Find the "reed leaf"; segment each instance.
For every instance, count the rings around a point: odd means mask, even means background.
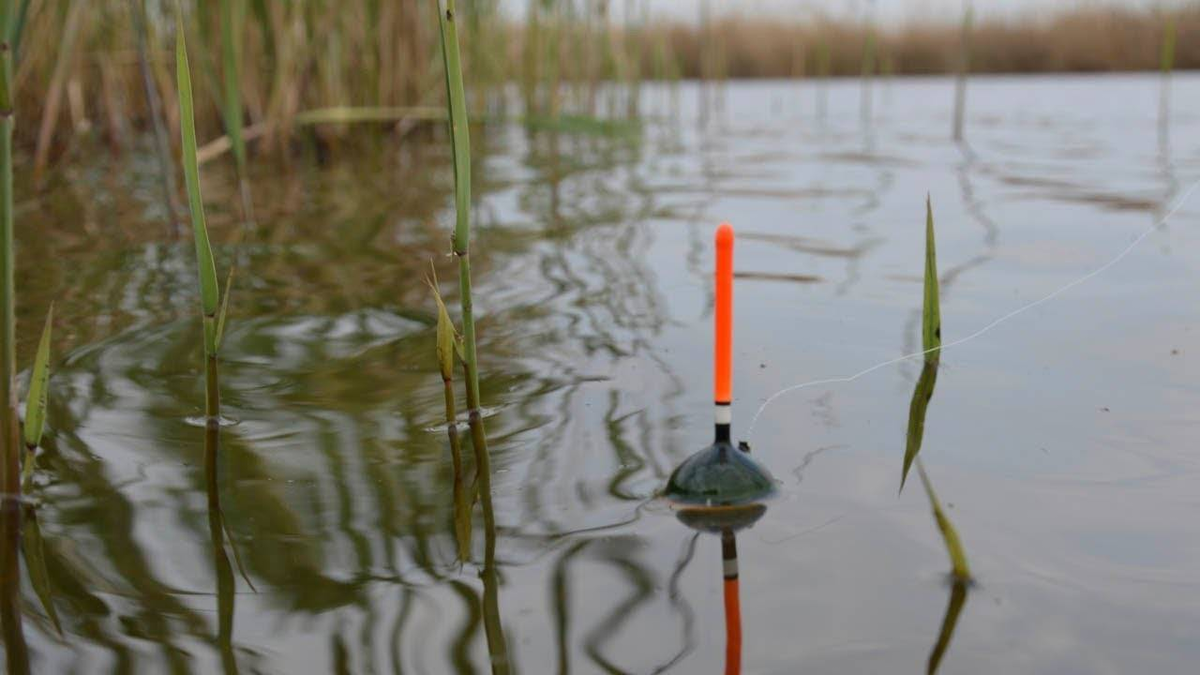
[[[444,386],[445,413],[448,439],[450,445],[453,476],[454,523],[460,561],[465,561],[470,557],[471,534],[471,513],[473,502],[466,487],[465,471],[457,422],[456,403],[452,380],[454,363],[458,342],[456,331],[439,291],[435,268],[431,260],[431,275],[426,280],[432,292],[438,308],[436,354]]]
[[[431,276],[426,279],[426,283],[430,287],[437,306],[437,315],[436,331],[437,335],[436,350],[439,366],[443,380],[451,380],[453,372],[457,335],[454,326],[439,290],[435,269],[431,260]]]
[[[216,324],[216,349],[219,349],[223,341],[230,296],[236,267],[231,265],[227,275],[224,293],[222,297]]]
[[[904,487],[907,475],[920,450],[923,441],[926,413],[934,391],[937,377],[937,361],[926,361],[923,365],[922,372],[912,395],[906,439],[906,448],[903,462],[900,492]]]
[[[216,315],[218,310],[219,289],[214,261],[205,220],[196,154],[197,149],[192,86],[182,14],[176,13],[176,49],[177,87],[182,145],[182,159],[197,257],[201,304],[205,335],[205,352],[210,356],[215,356],[217,349]]]
[[[936,253],[933,218],[930,198],[927,196],[926,240],[925,255],[924,294],[922,329],[923,348],[926,360],[937,360],[940,354],[941,342],[941,323],[939,297],[939,283],[937,273]]]
[[[46,316],[44,325],[31,374],[27,397],[24,430],[24,441],[27,448],[33,449],[39,445],[43,432],[46,417],[52,323],[54,307],[52,303]]]
[[[34,510],[30,506],[23,509],[24,515],[21,526],[21,544],[31,585],[43,608],[59,635],[63,634],[59,619],[53,603],[52,588],[45,560],[44,542]]]
[[[935,520],[952,564],[952,574],[955,579],[961,581],[969,581],[971,576],[966,556],[957,532],[942,508],[931,482],[921,462],[916,460],[917,469],[931,506]]]

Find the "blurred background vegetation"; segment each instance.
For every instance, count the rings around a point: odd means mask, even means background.
[[[650,0],[628,0],[618,9],[608,0],[529,0],[527,5],[504,6],[497,0],[470,0],[461,4],[465,69],[475,118],[506,113],[504,84],[517,84],[524,116],[599,115],[597,89],[608,83],[631,85],[650,80],[848,76],[864,74],[868,58],[875,73],[903,75],[954,72],[960,53],[960,17],[952,15],[894,26],[868,17],[710,15],[699,2],[695,20],[657,18]],[[201,150],[201,162],[223,151],[221,103],[226,72],[236,73],[246,137],[258,153],[286,152],[298,127],[314,127],[322,137],[343,134],[350,122],[406,131],[420,123],[442,119],[441,64],[433,3],[416,0],[233,0],[230,25],[221,21],[221,3],[210,0],[180,0],[194,55],[199,139],[219,142]],[[174,42],[174,0],[14,0],[25,26],[17,54],[17,147],[36,151],[39,166],[56,160],[74,137],[91,136],[119,151],[139,131],[152,128],[155,116],[150,100],[175,101],[170,55]],[[1081,72],[1156,69],[1167,28],[1178,34],[1175,68],[1200,68],[1200,2],[1169,10],[1076,5],[1034,15],[978,19],[972,28],[971,71],[975,73]],[[160,106],[170,140],[178,138],[175,107]],[[233,42],[236,68],[224,70],[223,39]],[[635,106],[620,105],[606,112],[627,112]]]

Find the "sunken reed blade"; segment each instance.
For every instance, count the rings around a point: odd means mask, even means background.
[[[714,366],[715,440],[713,444],[688,458],[672,473],[664,493],[666,498],[680,505],[713,507],[746,504],[769,498],[775,491],[776,481],[767,469],[750,457],[748,446],[736,447],[731,443],[732,360],[733,228],[727,223],[721,223],[716,232],[715,309],[714,314]]]

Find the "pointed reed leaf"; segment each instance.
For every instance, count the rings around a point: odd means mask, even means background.
[[[455,352],[455,344],[457,337],[453,323],[439,291],[435,268],[431,260],[431,276],[426,278],[426,282],[432,291],[437,307],[438,314],[436,327],[437,335],[436,351],[440,369],[443,380],[451,380],[453,371]]]
[[[216,353],[216,334],[214,321],[218,307],[219,290],[214,261],[205,221],[196,155],[196,138],[192,86],[182,16],[177,9],[176,24],[176,50],[177,86],[182,144],[182,157],[197,257],[202,313],[205,320],[205,352],[212,355]]]
[[[923,484],[933,512],[934,517],[952,564],[952,574],[957,580],[964,581],[970,580],[971,576],[966,556],[959,537],[953,525],[943,510],[931,483],[920,460],[916,460],[919,475]]]
[[[926,360],[912,396],[906,439],[906,448],[903,462],[900,492],[904,487],[907,475],[921,448],[925,426],[926,413],[933,394],[937,376],[937,362]]]
[[[448,100],[455,183],[456,226],[454,236],[454,250],[464,256],[468,250],[470,201],[471,190],[470,181],[470,141],[461,60],[457,32],[454,0],[447,0],[445,12],[439,11],[439,23],[442,40],[442,49]]]
[[[49,372],[49,365],[53,311],[52,303],[46,317],[30,378],[30,382],[27,397],[24,431],[24,442],[27,447],[34,448],[39,445],[43,432],[46,415]]]
[[[217,319],[215,345],[218,350],[222,343],[229,303],[236,266],[231,264],[227,277]]]
[[[26,508],[21,528],[22,548],[31,584],[44,610],[58,633],[62,636],[62,629],[53,603],[51,583],[45,561],[44,544],[36,516],[31,508]]]
[[[940,357],[941,337],[941,323],[939,299],[939,284],[937,272],[934,226],[930,199],[927,194],[926,240],[922,331],[923,345],[926,360],[936,360]]]

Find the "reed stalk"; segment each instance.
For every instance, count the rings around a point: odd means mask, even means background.
[[[206,224],[199,179],[192,85],[182,15],[176,14],[176,73],[182,147],[182,158],[197,259],[204,347],[206,383],[205,412],[208,425],[218,424],[220,411],[217,372],[217,355],[223,334],[225,318],[228,306],[228,290],[223,302],[220,298],[220,290]]]
[[[148,43],[148,24],[145,8],[145,0],[130,0],[132,19],[136,36],[138,63],[152,129],[155,149],[168,218],[168,235],[178,236],[180,222],[179,207],[176,189],[175,167],[171,157],[170,148],[163,119],[162,105],[151,67]]]
[[[20,448],[15,379],[15,258],[13,234],[14,224],[13,199],[13,155],[12,150],[14,122],[12,79],[13,73],[12,52],[10,45],[12,40],[9,3],[5,3],[0,21],[0,94],[0,441],[3,445],[2,481],[5,507],[20,494]]]
[[[439,14],[449,110],[449,127],[453,152],[456,222],[452,243],[454,255],[458,258],[463,337],[463,359],[466,382],[466,398],[481,485],[490,468],[486,439],[482,427],[477,360],[476,333],[473,311],[469,250],[470,234],[471,176],[470,144],[466,102],[457,32],[454,0],[446,0],[444,13],[439,9]]]
[[[961,26],[959,62],[956,80],[953,131],[953,138],[956,142],[963,140],[967,78],[970,68],[970,38],[973,19],[973,6],[969,0],[964,0],[964,12]]]
[[[243,113],[240,88],[240,23],[235,16],[235,12],[240,14],[243,7],[240,1],[235,11],[234,4],[235,0],[220,0],[220,36],[221,46],[223,87],[222,110],[227,132],[231,140],[238,178],[243,211],[244,222],[248,223],[253,221],[253,211],[248,181],[246,144],[243,135]]]
[[[1168,15],[1164,24],[1162,41],[1160,53],[1160,69],[1161,75],[1158,129],[1160,147],[1165,151],[1168,147],[1170,114],[1170,96],[1172,73],[1174,67],[1177,36],[1176,21],[1174,15]]]
[[[817,76],[819,81],[816,99],[816,115],[819,120],[824,120],[827,114],[828,92],[828,82],[831,72],[831,50],[828,42],[823,37],[819,42],[817,48]]]
[[[66,88],[67,71],[70,65],[87,3],[83,0],[72,0],[65,19],[61,34],[57,37],[58,48],[39,130],[34,159],[33,177],[35,185],[41,185],[45,168],[49,160],[50,146],[58,117],[63,94]]]

